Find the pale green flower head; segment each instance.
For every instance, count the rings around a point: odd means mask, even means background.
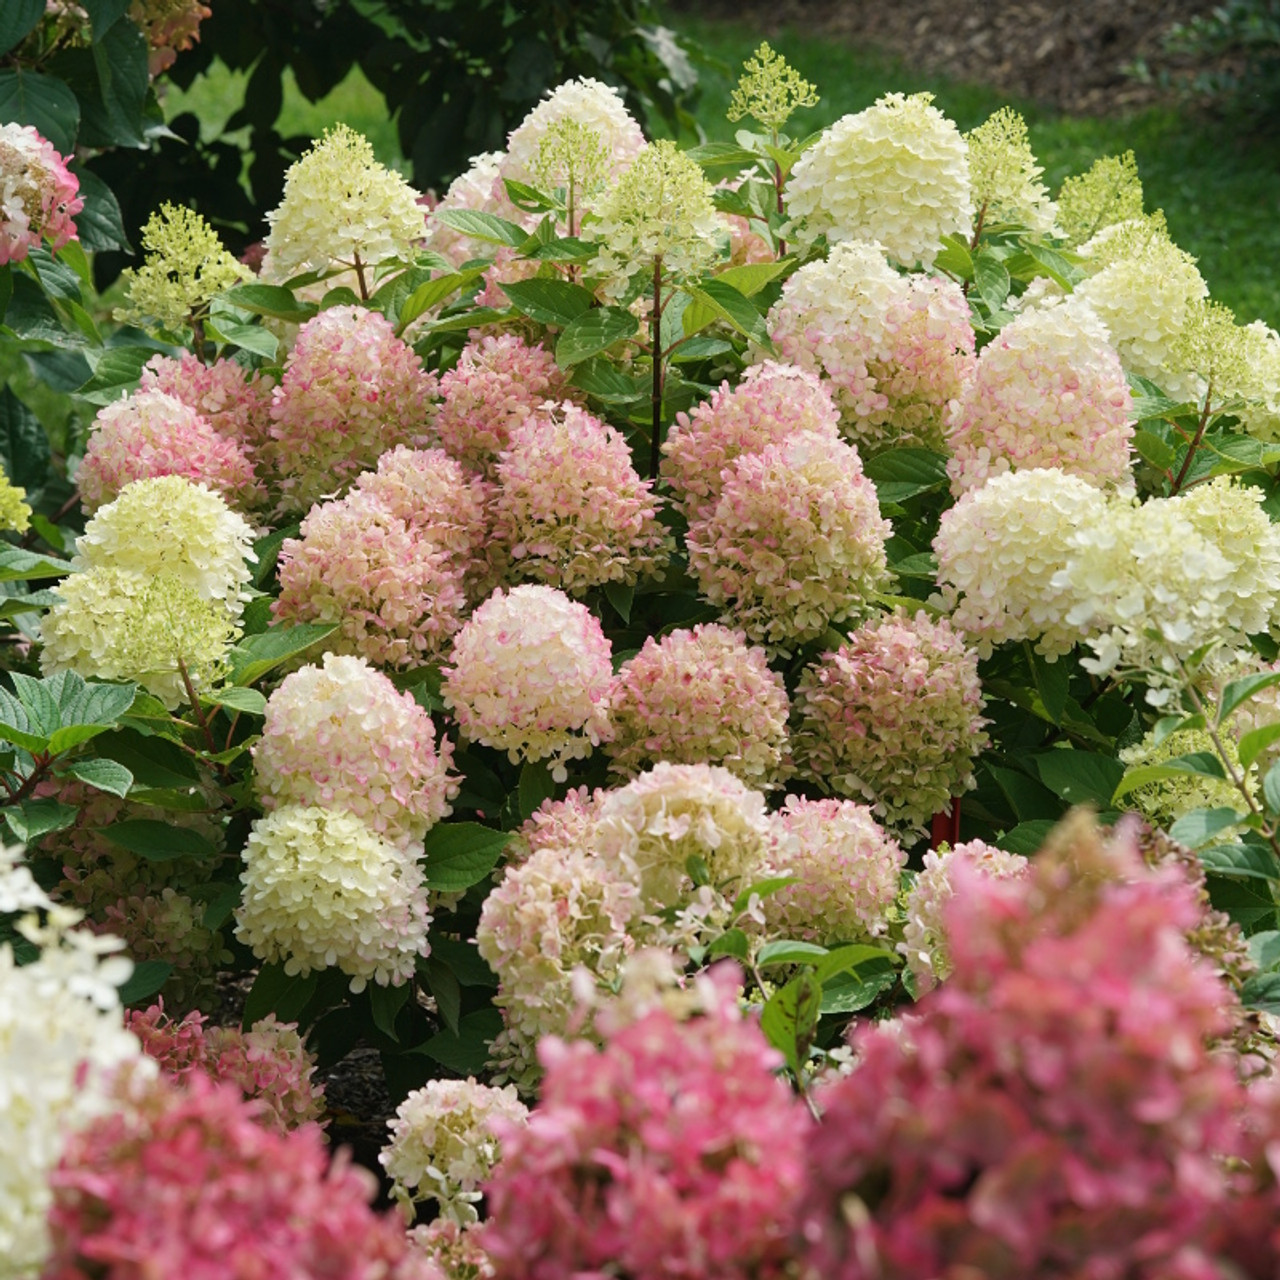
[[[1069,177],[1064,181],[1058,197],[1058,224],[1072,247],[1083,244],[1105,227],[1143,217],[1143,191],[1134,154],[1131,150],[1120,156],[1102,157],[1083,175]]]
[[[609,149],[598,130],[572,117],[566,117],[551,124],[539,142],[537,155],[531,167],[536,180],[547,192],[563,188],[580,197],[598,188],[606,180],[611,158]]]
[[[744,71],[733,91],[726,117],[733,123],[748,115],[765,128],[774,131],[781,130],[796,109],[815,106],[820,99],[815,86],[809,82],[766,42],[762,42],[754,56],[744,63]]]
[[[1043,171],[1032,152],[1026,122],[1019,113],[1006,106],[997,111],[982,124],[966,135],[972,198],[975,209],[984,210],[985,224],[1017,223],[1043,234],[1053,230],[1056,210],[1041,179]]]
[[[146,254],[143,267],[122,273],[129,302],[113,314],[117,321],[145,325],[150,322],[174,333],[206,314],[211,298],[250,276],[250,271],[226,250],[217,234],[199,214],[182,206],[165,203],[153,213],[142,231],[142,244]]]
[[[712,201],[712,189],[699,165],[668,140],[659,140],[643,149],[629,170],[596,201],[588,233],[598,244],[598,254],[587,266],[588,275],[603,277],[602,293],[616,298],[624,294],[633,275],[652,272],[655,259],[660,259],[665,277],[692,278],[708,268],[723,255],[727,239]]]
[[[24,533],[28,529],[32,508],[24,501],[26,494],[25,489],[10,482],[4,468],[0,465],[0,532],[10,531]]]

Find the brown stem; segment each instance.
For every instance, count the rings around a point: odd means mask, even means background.
[[[192,314],[190,320],[193,336],[193,343],[197,357],[202,364],[210,365],[207,349],[207,343],[203,317]]]
[[[653,305],[651,321],[653,378],[652,383],[652,415],[650,469],[650,479],[657,480],[661,458],[661,424],[663,381],[663,365],[660,330],[662,309],[661,298],[662,262],[661,254],[654,258],[653,283]]]
[[[365,267],[360,258],[358,252],[354,252],[354,257],[353,266],[356,273],[360,291],[361,300],[367,302],[369,298],[369,295],[364,271]]]
[[[16,790],[12,789],[6,780],[4,784],[8,795],[5,804],[18,804],[30,796],[49,768],[53,757],[45,753],[41,753],[32,757],[34,766],[32,772]]]
[[[198,696],[195,690],[187,668],[180,655],[177,659],[178,668],[184,687],[196,724],[204,737],[210,752],[217,754],[218,748],[213,736],[209,720],[203,713]]]
[[[978,213],[970,243],[970,251],[976,249],[985,221],[988,204],[984,201]]]
[[[1207,428],[1210,415],[1212,391],[1212,380],[1210,379],[1206,392],[1205,401],[1197,429],[1189,445],[1188,450],[1177,476],[1174,481],[1171,489],[1170,496],[1174,496],[1179,492],[1187,474],[1192,460],[1201,442]]]

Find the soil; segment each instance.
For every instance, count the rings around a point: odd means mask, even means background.
[[[1066,4],[1047,0],[823,0],[684,0],[683,9],[708,17],[723,16],[757,24],[763,37],[787,28],[858,44],[872,44],[896,56],[912,69],[945,73],[949,79],[982,83],[1008,94],[1079,114],[1104,114],[1141,107],[1170,91],[1160,86],[1164,73],[1175,80],[1198,68],[1187,57],[1170,55],[1162,46],[1169,28],[1213,9],[1213,0],[1078,0]],[[1148,66],[1153,79],[1147,84],[1126,73],[1126,66],[1141,61]]]

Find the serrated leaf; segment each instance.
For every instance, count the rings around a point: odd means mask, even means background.
[[[130,249],[118,200],[107,184],[93,171],[82,165],[74,165],[71,170],[78,178],[84,206],[75,220],[80,242],[86,250],[93,252]]]
[[[907,497],[939,488],[949,483],[946,471],[946,457],[931,450],[914,447],[887,450],[866,461],[864,465],[865,474],[876,484],[878,492],[882,484],[893,483],[902,486],[901,497]]]
[[[74,151],[80,120],[80,107],[75,95],[64,82],[52,76],[20,67],[11,67],[0,72],[0,122],[10,122],[33,126],[64,156]]]
[[[1199,752],[1176,757],[1161,764],[1142,766],[1126,771],[1112,796],[1112,804],[1134,790],[1151,782],[1190,775],[1221,780],[1227,777],[1221,763],[1213,753]]]
[[[624,624],[629,624],[635,592],[634,586],[628,584],[615,582],[607,582],[604,588],[606,598],[622,620]]]
[[[110,759],[95,758],[72,762],[58,771],[63,776],[72,777],[96,789],[124,798],[128,793],[134,782],[132,773],[124,766]]]
[[[1171,469],[1177,458],[1177,451],[1152,432],[1138,429],[1133,438],[1133,445],[1137,453],[1149,464],[1162,472]]]
[[[69,562],[49,555],[41,554],[7,544],[0,544],[0,582],[45,580],[64,577],[72,570]]]
[[[232,682],[240,687],[250,685],[285,661],[306,651],[336,630],[336,624],[323,623],[276,627],[241,640],[229,653],[229,660]]]
[[[512,834],[470,822],[438,823],[427,835],[424,844],[424,873],[427,886],[441,892],[460,892],[484,880],[497,864]]]
[[[761,1028],[770,1044],[782,1053],[793,1073],[799,1074],[802,1062],[806,1059],[820,1010],[822,998],[822,986],[811,974],[803,972],[772,995],[764,1006],[761,1016]]]
[[[1216,722],[1219,726],[1234,710],[1260,690],[1280,683],[1280,672],[1270,672],[1250,675],[1230,682],[1224,686],[1219,703]]]
[[[395,1028],[396,1019],[408,1000],[411,993],[410,984],[406,981],[394,986],[385,986],[375,983],[366,988],[368,993],[374,1026],[394,1042],[399,1043]]]
[[[622,405],[639,400],[647,394],[647,389],[637,383],[636,379],[619,370],[604,358],[593,358],[576,365],[570,384],[609,404]]]
[[[1,814],[18,843],[30,844],[48,834],[65,829],[75,821],[78,811],[77,807],[46,798],[26,801],[0,809]]]
[[[703,167],[728,167],[739,168],[756,163],[760,158],[758,153],[733,143],[719,142],[709,142],[689,149],[683,154]]]
[[[86,725],[113,728],[133,705],[137,695],[137,686],[133,684],[118,684],[93,681],[81,682],[79,686],[66,685],[59,695],[61,720],[64,726]]]
[[[578,262],[596,255],[596,246],[577,237],[563,237],[538,246],[526,251],[525,256],[531,259],[547,262]]]
[[[34,27],[45,14],[45,0],[6,0],[0,7],[0,57],[17,46]]]
[[[592,357],[600,354],[616,343],[634,336],[639,331],[639,323],[634,315],[622,308],[606,307],[593,309],[578,317],[564,328],[556,344],[555,362],[562,369],[569,369]]]
[[[708,307],[721,319],[770,354],[774,351],[765,320],[758,307],[738,290],[719,277],[702,280],[698,286],[691,286],[686,290],[694,301]],[[691,332],[703,326],[701,324],[687,328]]]
[[[461,986],[496,989],[498,977],[480,954],[474,943],[442,936],[433,936],[431,940],[432,955],[440,959],[451,971]]]
[[[1020,823],[997,839],[996,843],[998,847],[1006,851],[1030,857],[1039,851],[1057,823],[1057,819],[1037,819]]]
[[[96,359],[92,377],[75,392],[78,397],[99,406],[110,404],[137,388],[144,366],[158,354],[153,348],[140,346],[122,346],[105,349]]]
[[[525,763],[521,770],[517,788],[518,807],[522,820],[528,820],[544,801],[553,797],[555,793],[555,783],[548,765],[543,761],[531,761]]]
[[[121,1005],[128,1007],[149,999],[160,991],[171,974],[174,966],[168,962],[153,960],[135,962],[131,975],[118,989],[118,994]]]
[[[798,882],[799,877],[792,875],[784,875],[765,878],[751,884],[738,893],[731,908],[734,918],[748,909],[752,895],[757,895],[763,899],[790,885]]]
[[[528,231],[514,223],[490,213],[464,209],[435,209],[431,215],[431,221],[441,223],[473,239],[519,249],[529,238]]]
[[[829,980],[839,974],[870,964],[878,968],[884,966],[896,970],[900,962],[890,950],[865,944],[847,944],[833,949],[815,964],[815,978],[825,986]]]
[[[1180,818],[1169,828],[1168,833],[1171,838],[1193,850],[1197,850],[1208,844],[1225,831],[1237,826],[1247,816],[1228,806],[1194,810]]]
[[[499,285],[517,310],[540,324],[566,327],[593,307],[595,299],[590,290],[569,281],[536,278]]]
[[[813,964],[829,954],[827,948],[810,943],[783,939],[766,943],[760,950],[755,961],[760,966],[786,964]]]
[[[1280,973],[1263,973],[1250,976],[1243,984],[1240,991],[1241,1001],[1247,1009],[1274,1015],[1280,1013]]]
[[[315,304],[299,300],[290,289],[280,285],[254,283],[235,286],[220,295],[223,300],[244,311],[294,323],[303,323],[317,314],[318,309]]]
[[[265,714],[267,706],[267,699],[262,693],[255,689],[231,686],[211,694],[203,700],[208,704],[226,708],[234,712],[260,716]]]
[[[453,272],[426,281],[416,287],[401,306],[397,318],[397,329],[401,332],[417,318],[452,294],[479,278],[481,272],[474,270],[463,272]]]
[[[1002,262],[986,253],[980,253],[973,258],[973,277],[974,287],[978,295],[991,312],[999,311],[1008,297],[1011,286],[1011,279],[1008,271]]]
[[[1280,813],[1280,761],[1268,770],[1263,781],[1263,793],[1266,805],[1269,811],[1273,813]]]
[[[1272,880],[1280,878],[1280,862],[1271,850],[1260,845],[1249,843],[1224,844],[1198,849],[1200,860],[1207,871],[1222,875],[1236,875]]]
[[[1241,766],[1247,770],[1267,748],[1280,739],[1280,723],[1273,723],[1251,731],[1242,736],[1238,744],[1238,755]]]
[[[214,342],[238,348],[272,362],[276,359],[280,342],[274,333],[260,325],[231,323],[220,318],[217,323],[206,321],[206,336]]]
[[[954,234],[942,237],[944,247],[934,260],[934,267],[964,281],[972,281],[974,273],[973,257],[967,242]]]
[[[1253,935],[1248,942],[1249,955],[1259,969],[1265,971],[1280,967],[1280,931],[1265,931]]]
[[[488,1007],[463,1016],[460,1020],[458,1033],[443,1031],[408,1052],[427,1056],[460,1076],[473,1076],[482,1073],[488,1060],[490,1044],[503,1029],[502,1016],[496,1008]]]
[[[274,1013],[279,1021],[297,1021],[314,994],[319,983],[320,973],[314,970],[305,977],[286,973],[282,964],[268,963],[263,965],[246,996],[241,1023],[246,1030],[254,1023]]]
[[[1059,725],[1066,707],[1069,694],[1070,672],[1067,663],[1060,661],[1050,663],[1040,654],[1032,650],[1031,661],[1035,686],[1048,717],[1055,725]]]
[[[731,956],[741,960],[747,960],[749,953],[749,941],[745,932],[738,928],[731,928],[713,941],[707,948],[707,957],[726,956]]]
[[[209,858],[217,853],[216,846],[206,837],[196,830],[153,819],[127,819],[95,829],[104,839],[150,861],[162,862],[186,858]]]
[[[820,1013],[826,1015],[858,1012],[870,1006],[881,993],[891,988],[898,980],[898,970],[887,969],[865,975],[858,971],[835,974],[823,987]]]
[[[758,263],[750,263],[729,268],[717,274],[713,279],[732,287],[745,297],[750,298],[772,281],[791,270],[795,264],[795,258],[787,257],[777,261]]]
[[[1076,749],[1064,749],[1049,752],[1036,758],[1036,767],[1041,779],[1049,790],[1071,804],[1092,804],[1102,810],[1110,807],[1124,773],[1124,766],[1115,758]]]
[[[1226,911],[1230,917],[1248,936],[1265,929],[1274,929],[1277,923],[1276,908],[1271,885],[1261,883],[1256,878],[1208,876],[1207,881],[1212,905],[1219,910]]]

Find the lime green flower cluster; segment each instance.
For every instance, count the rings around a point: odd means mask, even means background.
[[[1025,119],[1010,107],[1003,107],[966,136],[973,207],[982,211],[984,224],[1017,223],[1043,235],[1053,231],[1057,211],[1041,179],[1043,172],[1032,151]]]
[[[819,96],[814,85],[806,80],[781,56],[775,53],[767,42],[762,42],[753,57],[744,63],[744,72],[732,94],[726,117],[734,123],[746,116],[755,120],[763,127],[775,132],[783,128],[796,109],[818,105]]]
[[[1070,246],[1076,247],[1083,244],[1107,226],[1143,217],[1144,197],[1134,153],[1130,150],[1119,156],[1101,157],[1085,174],[1070,176],[1063,182],[1058,199],[1058,224]]]
[[[10,531],[22,533],[28,529],[32,509],[25,501],[26,492],[24,488],[12,484],[2,466],[0,466],[0,532]]]
[[[606,143],[598,130],[572,117],[566,117],[551,124],[539,142],[537,155],[531,167],[536,180],[549,192],[562,187],[579,198],[599,187],[606,180],[612,156]]]
[[[165,203],[149,219],[142,232],[142,243],[147,256],[141,269],[122,272],[128,303],[115,311],[114,318],[124,323],[147,325],[151,323],[174,333],[204,318],[213,297],[250,276],[250,272],[225,249],[217,234],[199,214],[182,206]]]

